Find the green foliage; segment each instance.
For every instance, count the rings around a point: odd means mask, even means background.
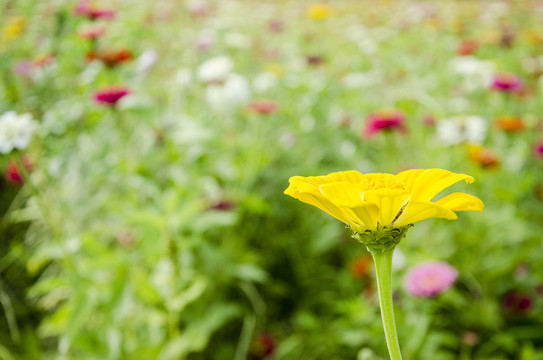
[[[344,169],[394,173],[410,167],[442,168],[475,176],[475,184],[456,184],[453,191],[471,192],[485,202],[485,213],[461,213],[457,221],[432,220],[416,224],[399,246],[407,261],[392,274],[400,343],[406,360],[543,359],[543,260],[540,254],[543,225],[543,162],[532,153],[532,144],[541,137],[541,36],[536,2],[503,3],[446,1],[434,4],[376,2],[371,8],[356,1],[329,2],[333,10],[327,19],[308,19],[304,2],[276,2],[210,1],[206,15],[191,14],[191,5],[167,1],[102,3],[115,9],[116,19],[97,21],[107,32],[94,42],[77,36],[79,30],[93,21],[74,14],[73,2],[1,1],[1,24],[18,15],[27,23],[16,39],[0,41],[0,112],[31,113],[41,126],[29,148],[0,156],[0,169],[7,169],[12,159],[24,164],[23,151],[33,167],[22,172],[23,185],[0,179],[0,335],[0,359],[265,359],[270,348],[274,359],[387,359],[371,264],[355,268],[367,253],[336,220],[282,194],[291,175],[319,175]],[[480,43],[474,56],[525,79],[524,94],[501,94],[482,86],[472,90],[450,66],[459,42],[469,38]],[[435,298],[411,298],[400,286],[407,268],[425,260],[445,260],[460,271],[455,287]],[[495,160],[478,157],[466,143],[447,145],[423,119],[430,114],[439,122],[457,115],[477,115],[484,118],[488,129],[482,144]],[[234,88],[213,101],[211,91],[223,85],[201,82],[197,71],[203,62],[224,55],[233,61],[233,73],[244,76],[251,94],[245,100]],[[369,114],[381,109],[396,109],[405,114],[407,132],[384,131],[370,138],[362,133]],[[133,92],[114,106],[104,106],[91,100],[95,90],[114,84],[125,84]],[[127,48],[137,58],[113,67],[87,59],[89,51]],[[516,133],[498,129],[493,120],[504,115],[520,116],[526,128]],[[247,102],[258,99],[272,100],[279,106],[276,113],[264,114],[247,109]],[[142,71],[140,57],[147,49],[157,52],[157,63]],[[33,61],[31,74],[17,74],[12,70],[21,60]],[[510,48],[503,42],[509,27],[517,34]],[[283,22],[283,32],[269,32],[270,21]],[[274,83],[264,90],[254,83],[266,77]],[[44,55],[53,55],[50,61],[37,66]],[[204,50],[206,35],[214,44]]]

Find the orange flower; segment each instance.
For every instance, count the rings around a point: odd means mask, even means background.
[[[350,272],[352,276],[356,279],[362,279],[368,276],[370,270],[373,262],[371,256],[363,255],[358,257],[351,263],[350,268]]]
[[[471,160],[477,163],[484,169],[490,169],[495,168],[500,166],[500,160],[497,154],[493,151],[489,149],[483,147],[479,145],[470,145],[468,148],[468,155]]]
[[[525,125],[523,121],[520,117],[516,116],[501,116],[495,119],[495,123],[496,127],[501,130],[508,132],[519,132],[525,130]]]

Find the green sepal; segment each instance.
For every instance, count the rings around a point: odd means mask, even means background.
[[[395,248],[406,235],[409,228],[413,226],[413,223],[406,226],[398,228],[382,228],[375,230],[366,230],[363,232],[354,232],[352,237],[366,246],[370,252],[383,252],[387,250]]]

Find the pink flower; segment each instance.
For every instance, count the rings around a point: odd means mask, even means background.
[[[79,15],[87,17],[92,20],[101,19],[112,19],[115,17],[115,13],[112,9],[100,8],[94,5],[88,0],[81,0],[76,6],[74,11],[76,15]]]
[[[515,92],[519,90],[523,87],[523,83],[521,78],[513,74],[509,73],[499,73],[494,76],[491,87],[492,89],[503,92]]]
[[[276,102],[269,100],[258,100],[254,101],[248,105],[248,109],[252,112],[258,113],[259,114],[263,114],[267,115],[275,113],[278,109],[278,105]]]
[[[433,297],[445,291],[451,287],[457,278],[458,274],[457,270],[444,262],[437,261],[433,262],[422,263],[410,269],[407,274],[404,280],[404,288],[410,295],[418,297]]]
[[[122,86],[112,86],[110,87],[104,88],[96,91],[93,96],[94,100],[98,103],[103,104],[101,105],[115,106],[120,99],[132,92],[126,87]]]
[[[363,133],[366,137],[370,137],[374,135],[379,132],[387,130],[397,130],[395,131],[405,132],[406,130],[404,123],[405,122],[405,118],[404,114],[397,110],[382,110],[371,114],[370,114],[365,124],[365,127]]]
[[[78,30],[78,34],[81,38],[90,40],[94,40],[100,37],[105,34],[106,30],[105,27],[98,25],[89,25],[91,26],[86,26],[82,27]]]

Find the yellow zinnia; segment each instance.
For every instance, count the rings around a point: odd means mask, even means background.
[[[284,193],[301,201],[317,207],[348,225],[354,231],[358,233],[386,229],[402,228],[419,221],[434,217],[438,218],[457,219],[456,211],[482,211],[484,206],[481,200],[471,195],[457,192],[444,197],[436,201],[432,201],[441,191],[459,181],[464,180],[469,183],[474,181],[473,177],[462,174],[458,174],[442,169],[415,169],[401,172],[396,175],[381,173],[363,174],[355,170],[332,173],[325,176],[315,176],[309,177],[295,176],[289,179],[290,185]]]

